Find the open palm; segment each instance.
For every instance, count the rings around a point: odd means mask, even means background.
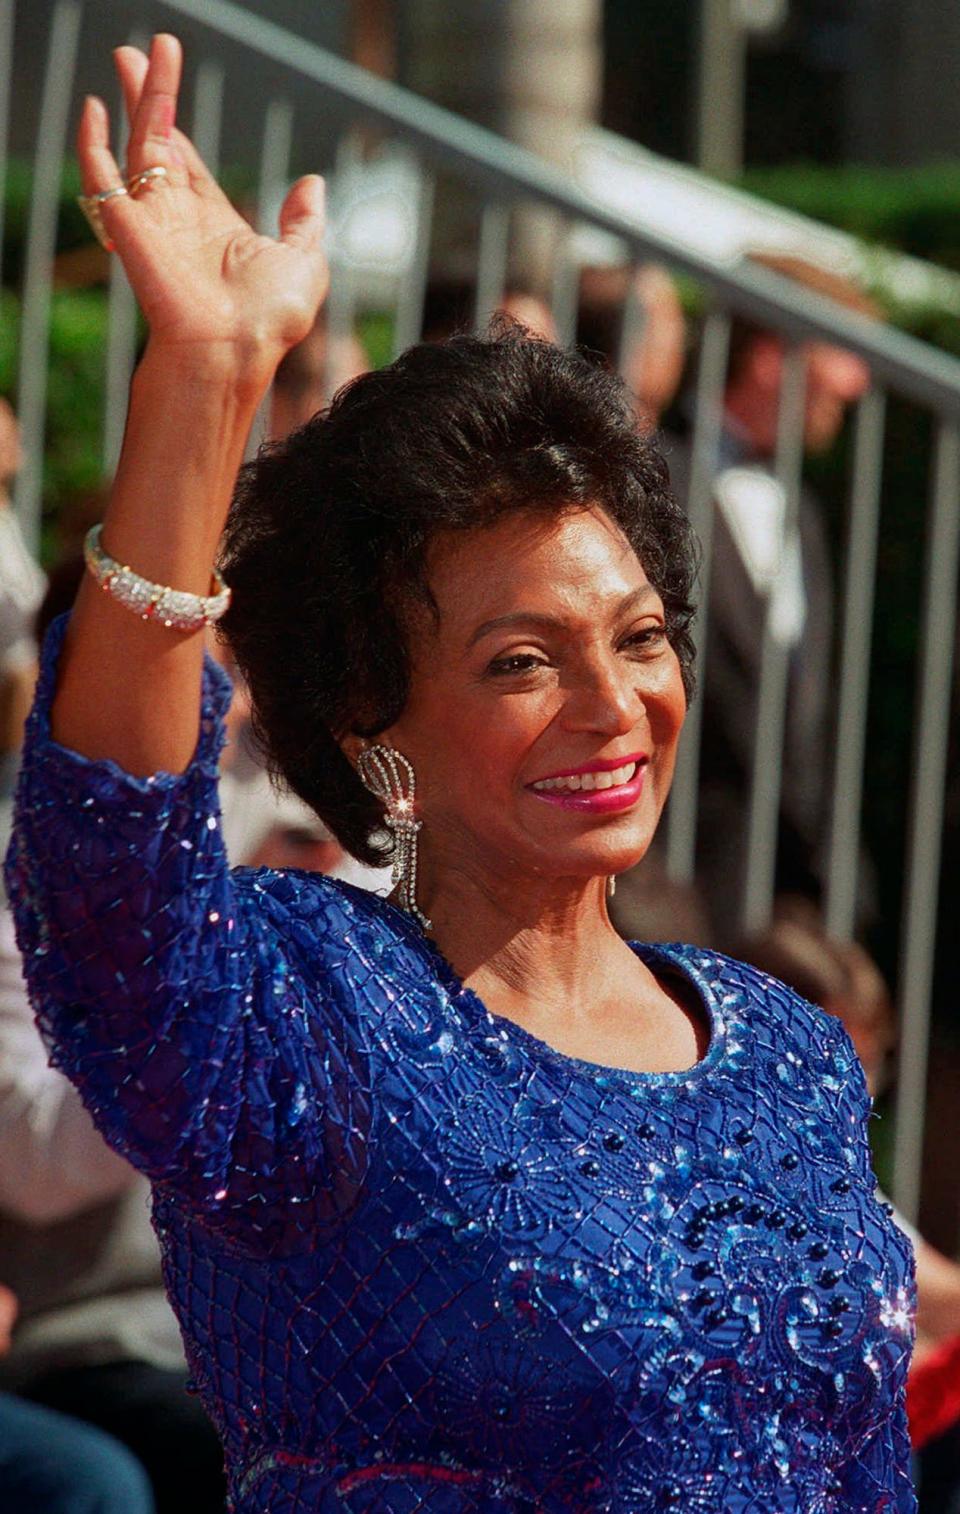
[[[180,44],[172,35],[154,37],[149,58],[133,47],[118,48],[115,59],[131,125],[126,173],[131,176],[160,165],[167,174],[135,196],[113,198],[102,205],[103,224],[122,262],[149,326],[152,344],[218,343],[267,368],[310,330],[329,279],[323,252],[323,182],[314,175],[299,180],[290,191],[280,211],[278,239],[257,234],[230,204],[186,136],[174,126],[182,63]],[[103,102],[91,96],[85,104],[78,133],[78,153],[85,194],[90,195],[122,183],[123,177],[109,146],[109,117]]]

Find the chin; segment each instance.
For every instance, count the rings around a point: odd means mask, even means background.
[[[552,861],[566,877],[572,875],[587,878],[625,873],[640,863],[647,854],[653,839],[653,831],[645,831],[641,837],[610,838],[608,845],[579,848],[570,852],[568,865],[564,866],[564,859],[557,850],[552,853]]]

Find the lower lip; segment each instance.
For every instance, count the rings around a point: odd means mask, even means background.
[[[529,790],[538,799],[558,807],[593,814],[608,814],[628,810],[639,800],[644,784],[645,765],[641,765],[634,776],[628,783],[605,789],[588,791]]]

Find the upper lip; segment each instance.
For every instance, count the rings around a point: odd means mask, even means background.
[[[543,782],[550,779],[577,776],[588,773],[613,771],[621,767],[634,763],[640,764],[648,760],[647,753],[639,752],[608,759],[596,759],[583,765],[541,775],[530,782],[535,783]]]

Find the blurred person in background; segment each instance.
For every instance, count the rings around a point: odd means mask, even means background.
[[[82,1422],[43,1408],[8,1393],[0,1392],[0,1508],[4,1514],[154,1514],[154,1506],[146,1476],[137,1461],[119,1442]],[[0,1361],[10,1349],[11,1333],[18,1310],[17,1298],[9,1289],[0,1284]]]
[[[23,727],[35,684],[37,648],[32,625],[45,590],[45,577],[26,546],[10,499],[10,488],[21,462],[20,436],[16,418],[8,402],[0,398],[0,847],[5,847],[9,832],[10,800]]]
[[[354,332],[331,337],[326,313],[321,311],[309,335],[289,352],[278,367],[270,397],[269,434],[271,439],[283,438],[325,407],[340,387],[368,370],[369,364],[362,343]]]
[[[429,342],[444,341],[455,334],[472,331],[476,321],[476,288],[470,281],[437,275],[429,281],[425,294],[422,321],[422,340]],[[504,292],[495,308],[480,315],[480,325],[499,316],[505,316],[517,322],[530,332],[550,341],[556,340],[556,326],[552,312],[545,300],[527,288],[517,285]]]
[[[779,900],[777,914],[767,932],[740,942],[737,954],[840,1019],[852,1040],[863,1067],[871,1097],[875,1099],[887,1084],[891,1056],[898,1040],[895,1008],[886,983],[870,955],[855,941],[839,941],[827,934],[819,911],[808,899]],[[919,1507],[922,1514],[957,1514],[960,1509],[960,1265],[924,1240],[917,1230],[893,1207],[893,1217],[914,1244],[918,1296],[917,1335],[907,1395],[912,1445],[919,1454]]]
[[[637,268],[630,266],[586,267],[581,273],[577,323],[577,344],[601,355],[612,370],[619,371],[636,402],[638,417],[645,430],[655,430],[678,394],[687,358],[686,322],[676,285],[665,268],[650,262]],[[628,301],[636,301],[636,321],[629,319]]]
[[[746,843],[761,656],[768,615],[773,633],[789,652],[776,882],[777,891],[819,897],[831,747],[834,584],[822,507],[812,488],[802,485],[796,528],[787,529],[785,492],[773,473],[786,346],[781,336],[737,317],[733,322],[718,471],[714,486],[714,528],[702,694],[703,703],[697,869],[721,944],[729,944],[738,932],[746,862]],[[822,452],[837,440],[848,410],[869,387],[869,371],[863,359],[825,341],[803,343],[806,368],[804,447],[810,453]],[[877,318],[877,306],[853,283],[797,258],[763,255],[756,262],[862,315]],[[674,488],[681,500],[688,495],[690,458],[685,442],[666,447]]]

